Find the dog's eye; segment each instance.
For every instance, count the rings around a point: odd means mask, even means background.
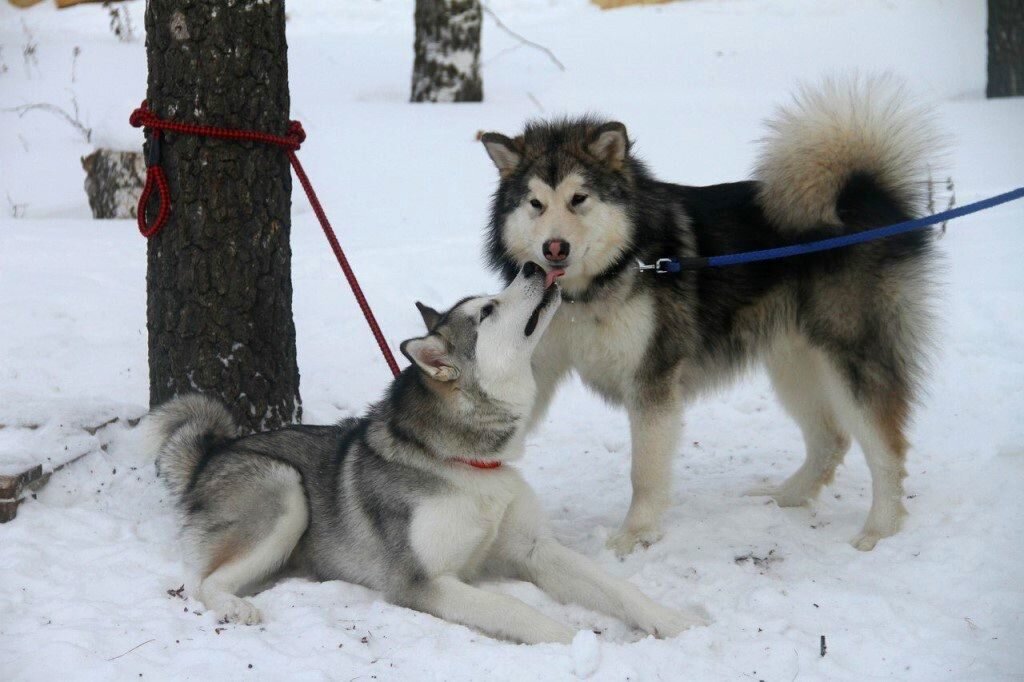
[[[495,306],[492,304],[486,304],[480,311],[480,321],[482,321],[492,314],[494,310]]]
[[[538,199],[534,198],[529,202],[532,207],[539,210],[543,208],[543,205]]]
[[[578,206],[582,204],[589,196],[585,194],[577,193],[572,196],[571,201],[571,206]]]

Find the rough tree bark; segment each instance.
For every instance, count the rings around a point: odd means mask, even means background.
[[[185,392],[198,391],[222,397],[244,429],[258,430],[300,421],[301,409],[292,307],[290,232],[291,177],[287,157],[279,148],[166,133],[162,141],[161,162],[168,176],[174,206],[169,223],[148,244],[147,298],[151,405]],[[149,0],[145,16],[149,73],[147,102],[156,115],[183,121],[285,134],[289,110],[289,100],[284,1],[240,0],[234,3]]]
[[[480,36],[482,21],[482,13],[479,0],[417,0],[415,8],[415,58],[412,81],[411,102],[478,102],[483,100],[483,89],[479,69]]]
[[[1024,95],[1024,3],[1020,0],[988,0],[988,81],[986,93],[988,98]]]

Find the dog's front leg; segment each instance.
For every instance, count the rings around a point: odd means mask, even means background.
[[[536,393],[534,402],[527,424],[527,431],[533,431],[546,414],[557,388],[569,373],[570,365],[566,348],[561,338],[554,334],[548,333],[540,342],[534,354],[531,364],[536,386]]]
[[[417,596],[412,600],[410,606],[448,621],[475,628],[493,637],[529,644],[550,642],[567,644],[571,642],[575,634],[572,629],[546,616],[518,599],[504,595],[492,593],[467,584],[452,575],[441,575],[429,580],[426,585],[419,588]]]
[[[704,614],[678,612],[656,603],[627,581],[608,574],[590,559],[563,546],[554,538],[542,514],[539,502],[531,489],[524,488],[506,514],[488,562],[488,571],[492,575],[531,581],[561,603],[574,603],[615,617],[658,637],[674,636],[689,627],[708,623]]]
[[[673,399],[658,402],[630,405],[628,409],[631,429],[631,466],[632,500],[627,516],[620,530],[608,540],[607,545],[620,556],[628,555],[638,545],[646,547],[662,538],[661,518],[670,503],[671,489],[671,463],[678,441],[682,424],[680,401]]]
[[[493,523],[481,516],[477,498],[466,495],[435,495],[420,503],[414,511],[409,531],[409,541],[421,574],[402,588],[389,593],[389,600],[453,622],[476,628],[491,636],[526,643],[556,642],[570,643],[575,633],[572,629],[551,619],[516,598],[489,592],[465,583],[459,579],[476,560],[479,551],[487,550]],[[513,470],[503,474],[509,486],[524,485]]]
[[[657,637],[673,637],[689,627],[708,624],[705,614],[676,611],[656,603],[627,581],[608,574],[588,558],[565,547],[551,537],[537,539],[534,546],[524,559],[524,573],[543,590],[563,603],[575,603],[618,618]]]

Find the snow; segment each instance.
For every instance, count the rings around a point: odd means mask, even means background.
[[[600,662],[600,644],[594,631],[579,630],[571,643],[571,652],[573,659],[573,672],[578,678],[585,679],[589,677],[598,669]]]
[[[471,679],[714,680],[1017,679],[1024,670],[1024,496],[1024,302],[1024,202],[954,221],[941,242],[945,260],[934,374],[911,435],[906,528],[868,554],[847,545],[868,512],[870,484],[863,458],[855,447],[832,486],[808,509],[782,509],[740,493],[757,482],[782,479],[801,462],[801,439],[759,373],[692,408],[674,474],[675,495],[663,541],[620,562],[603,545],[629,505],[627,418],[574,383],[564,387],[520,467],[537,490],[561,540],[668,605],[702,604],[715,622],[671,640],[646,639],[613,619],[555,603],[531,586],[517,583],[486,586],[521,598],[581,631],[572,646],[516,646],[383,602],[378,594],[354,585],[287,578],[253,597],[267,621],[260,627],[220,626],[181,586],[184,574],[171,504],[129,424],[148,404],[145,317],[145,244],[130,221],[91,221],[78,159],[100,144],[137,149],[142,138],[126,119],[146,94],[143,36],[119,43],[97,4],[56,12],[48,2],[21,12],[2,2],[0,9],[0,110],[43,101],[79,111],[93,142],[52,113],[0,114],[0,474],[42,455],[52,467],[67,453],[91,453],[63,470],[0,531],[0,655],[5,679]],[[293,112],[310,134],[301,156],[393,348],[421,330],[414,299],[440,306],[499,285],[481,263],[481,231],[496,173],[474,136],[479,129],[515,132],[527,117],[593,110],[624,120],[642,155],[661,177],[694,185],[748,177],[762,120],[801,80],[845,70],[895,70],[936,107],[940,123],[955,138],[950,168],[961,205],[1024,183],[1024,100],[985,101],[985,3],[963,0],[798,0],[707,0],[601,12],[581,0],[493,0],[489,4],[507,25],[556,52],[566,71],[485,21],[482,55],[486,102],[479,105],[407,105],[412,59],[412,1],[288,3]],[[304,199],[296,193],[293,229],[295,314],[305,420],[323,424],[358,412],[383,391],[389,376]],[[143,2],[127,5],[137,31],[141,31]]]

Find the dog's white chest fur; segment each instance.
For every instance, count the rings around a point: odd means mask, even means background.
[[[458,478],[466,478],[466,483],[454,494],[449,492],[424,500],[414,511],[410,535],[412,548],[429,576],[451,574],[468,580],[476,575],[496,540],[508,508],[525,490],[525,484],[514,469],[504,469],[500,471],[469,472]]]
[[[646,351],[654,325],[654,306],[651,297],[638,295],[626,302],[611,302],[592,304],[566,303],[558,311],[538,349],[538,354],[549,353],[564,358],[579,374],[583,381],[607,399],[619,402],[627,398],[628,387],[632,385],[635,373]]]

